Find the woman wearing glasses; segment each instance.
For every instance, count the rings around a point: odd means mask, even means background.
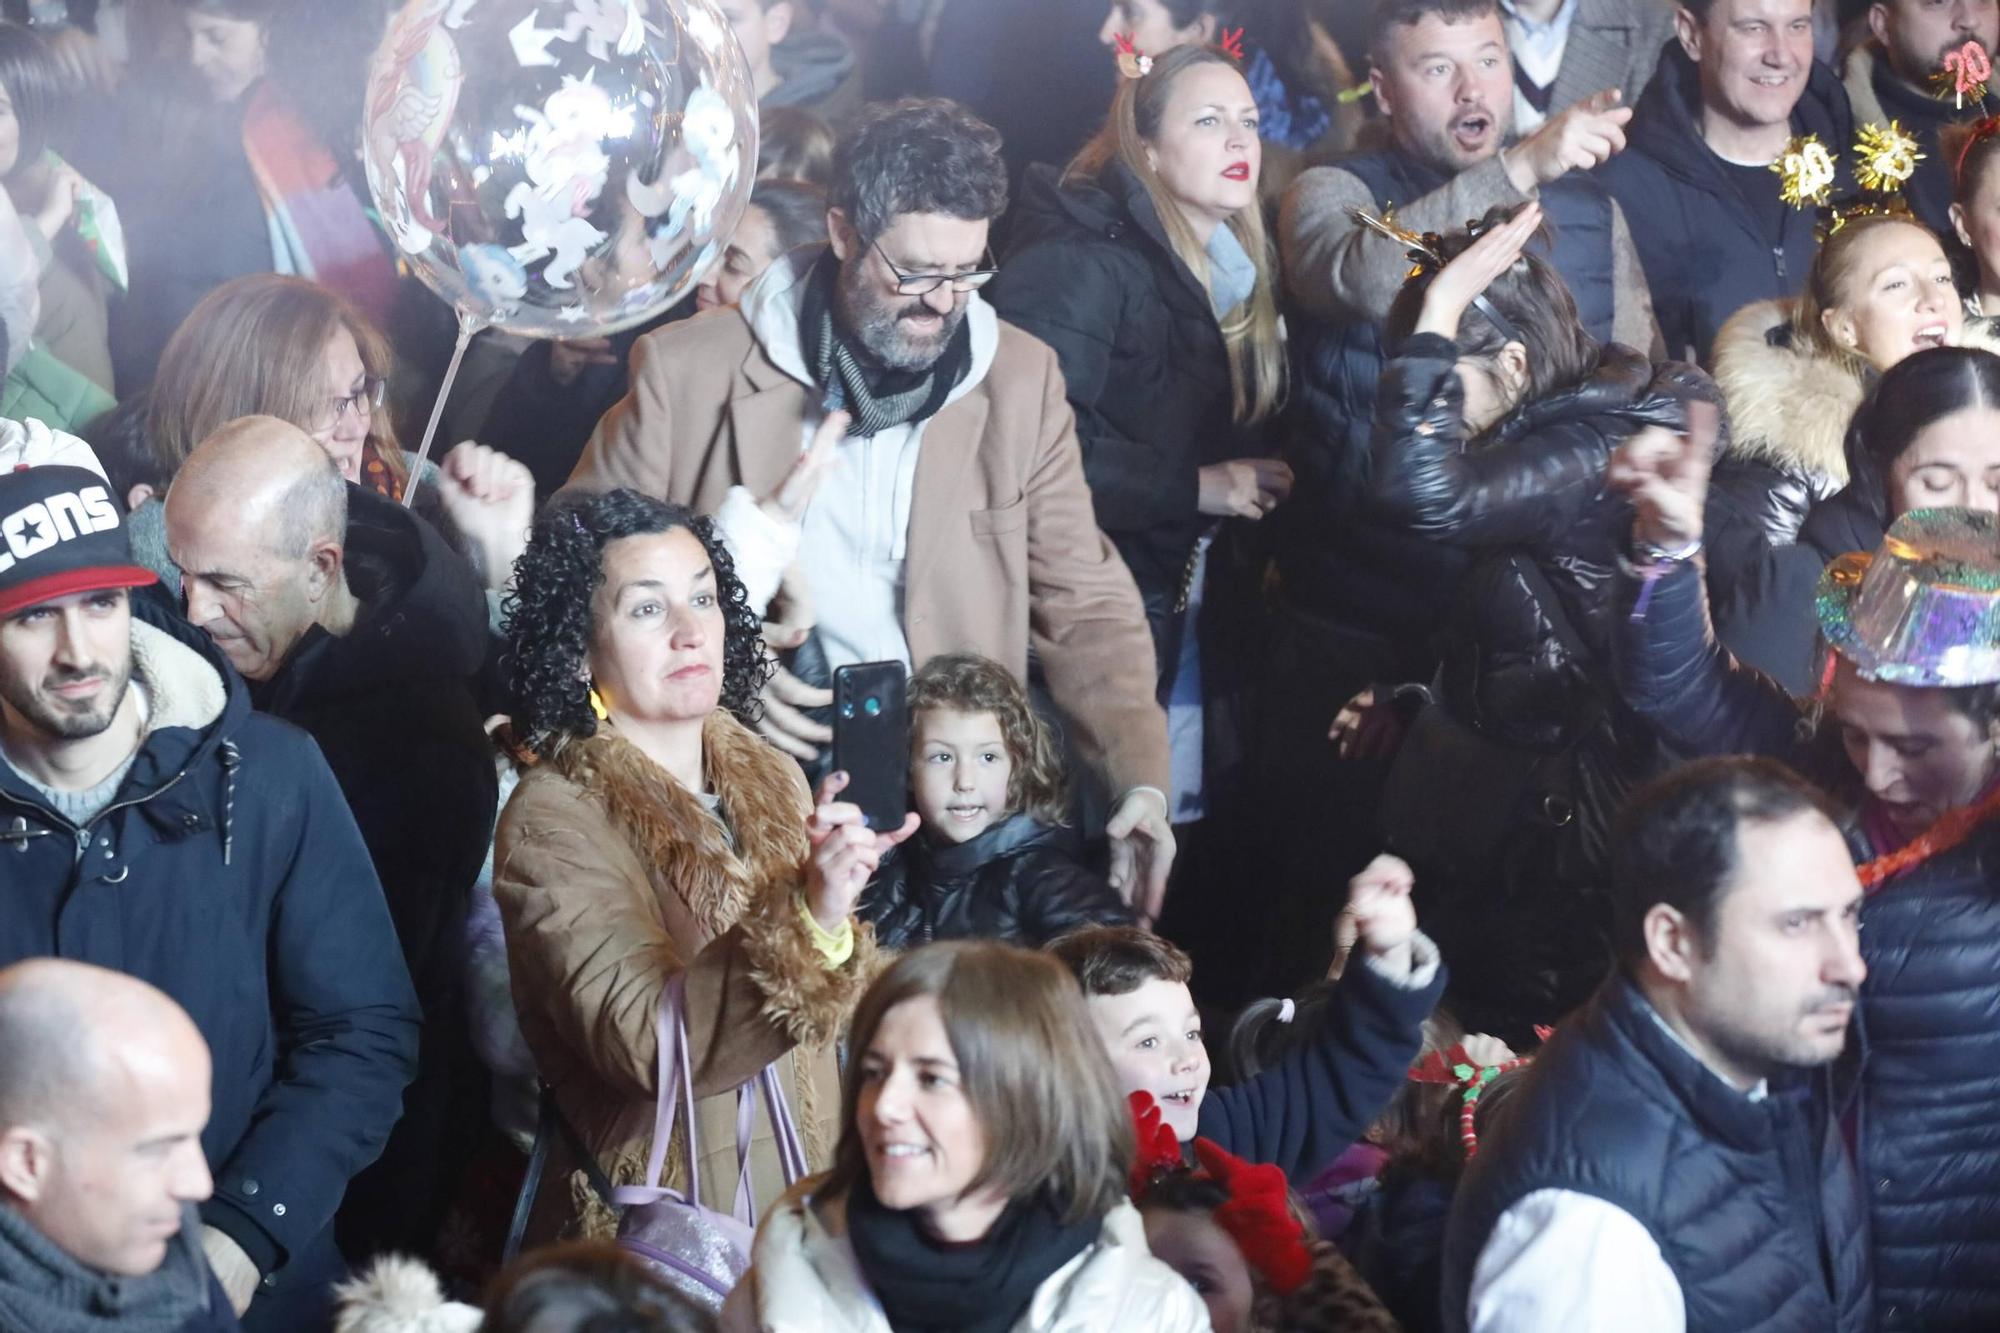
[[[388,341],[372,322],[336,293],[303,278],[261,273],[228,281],[202,300],[169,340],[144,408],[144,456],[126,484],[135,550],[175,588],[179,579],[164,551],[163,491],[193,449],[226,423],[251,414],[277,417],[309,433],[348,479],[391,501],[402,501],[413,462],[402,449],[384,403],[393,356]],[[461,445],[439,466],[426,464],[415,508],[479,566],[490,588],[502,586],[532,514],[532,479],[521,464],[476,445]]]

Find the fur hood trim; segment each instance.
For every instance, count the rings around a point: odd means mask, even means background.
[[[654,870],[656,880],[678,895],[711,938],[728,931],[751,906],[756,885],[798,890],[809,849],[804,823],[808,797],[797,766],[721,709],[704,726],[705,779],[721,800],[727,826],[693,793],[614,730],[602,726],[594,736],[563,745],[549,761],[568,780],[591,793],[614,824]]]
[[[839,969],[827,969],[798,910],[810,848],[804,824],[811,798],[797,765],[729,714],[718,709],[703,727],[707,785],[720,797],[727,827],[692,793],[623,737],[608,729],[563,747],[549,762],[567,779],[590,792],[653,872],[657,886],[680,897],[711,940],[741,923],[756,983],[766,996],[766,1011],[803,1046],[816,1047],[834,1038],[882,962],[870,928],[858,922],[855,955]]]
[[[1751,303],[1730,318],[1718,333],[1714,351],[1715,377],[1730,415],[1729,455],[1831,480],[1833,490],[1846,483],[1845,439],[1848,426],[1865,393],[1864,381],[1845,365],[1828,357],[1770,340],[1770,333],[1791,321],[1792,302],[1768,300]]]
[[[380,1259],[363,1276],[335,1287],[337,1310],[333,1333],[475,1333],[485,1316],[477,1307],[446,1301],[438,1277],[419,1260],[390,1254]]]
[[[219,720],[227,702],[227,690],[216,670],[196,652],[163,631],[134,618],[132,629],[133,672],[145,688],[149,731],[178,727],[202,732]]]

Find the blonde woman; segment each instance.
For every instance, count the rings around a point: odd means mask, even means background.
[[[1193,636],[1182,632],[1201,608],[1206,541],[1224,518],[1258,522],[1291,493],[1291,469],[1269,453],[1265,430],[1286,388],[1273,259],[1257,200],[1262,154],[1256,101],[1235,60],[1217,47],[1189,45],[1130,62],[1105,125],[1062,174],[1038,167],[1028,175],[1014,225],[1015,244],[989,298],[1002,316],[1052,345],[1061,363],[1099,524],[1121,552],[1142,593],[1155,640],[1161,699],[1176,703],[1175,823],[1203,816],[1201,703],[1216,692],[1204,689]]]

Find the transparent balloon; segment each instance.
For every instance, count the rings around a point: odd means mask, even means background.
[[[645,322],[682,298],[721,253],[746,206],[757,157],[756,97],[742,52],[712,0],[409,0],[394,17],[372,64],[363,129],[370,192],[401,255],[423,282],[459,311],[464,328],[496,327],[524,335],[576,339],[602,335]]]

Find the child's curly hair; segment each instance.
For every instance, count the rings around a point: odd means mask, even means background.
[[[927,709],[945,709],[965,713],[990,713],[997,719],[1012,766],[1008,791],[1009,808],[1028,813],[1043,824],[1060,825],[1067,823],[1068,801],[1059,740],[1054,724],[1037,715],[1025,690],[1003,665],[977,654],[942,654],[932,658],[909,679],[907,695],[914,738],[916,715]]]

